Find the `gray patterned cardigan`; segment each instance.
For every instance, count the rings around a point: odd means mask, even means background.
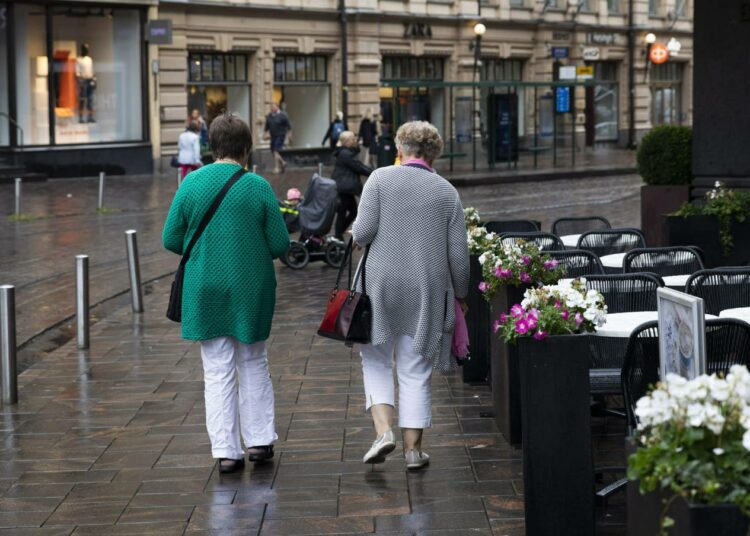
[[[457,191],[442,177],[425,169],[403,166],[392,166],[377,169],[366,182],[361,198],[357,218],[351,231],[357,244],[371,246],[366,268],[366,290],[373,304],[372,344],[378,345],[401,334],[414,337],[414,351],[431,360],[435,368],[446,371],[456,366],[450,351],[455,318],[454,296],[464,298],[468,292],[469,276],[469,259],[463,210]]]

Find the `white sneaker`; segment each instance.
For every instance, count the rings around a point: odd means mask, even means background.
[[[414,449],[412,449],[406,452],[405,457],[407,469],[419,469],[429,464],[429,455],[421,451]]]
[[[385,463],[385,456],[393,451],[396,446],[395,437],[392,430],[389,430],[376,438],[371,447],[365,455],[362,462],[366,464]]]

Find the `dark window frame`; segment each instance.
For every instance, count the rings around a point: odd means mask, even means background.
[[[386,81],[396,81],[415,80],[444,81],[444,68],[445,58],[432,56],[402,56],[394,55],[392,56],[383,56],[381,64],[381,80]]]
[[[277,54],[274,60],[273,76],[275,85],[292,83],[303,84],[319,84],[328,83],[328,60],[327,56],[320,54]]]
[[[189,85],[220,84],[244,84],[249,82],[247,64],[249,60],[248,54],[233,52],[222,52],[193,50],[188,52],[187,65],[187,81]],[[201,62],[198,68],[199,78],[195,77],[193,71],[196,59]],[[217,77],[215,66],[218,62],[222,70],[221,76]],[[230,78],[227,70],[230,63],[234,72]],[[244,61],[244,77],[240,76],[240,70],[243,70],[240,66]],[[234,61],[228,62],[229,57]],[[204,76],[207,71],[208,76]]]

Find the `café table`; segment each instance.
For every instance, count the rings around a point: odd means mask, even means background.
[[[564,235],[560,237],[561,240],[564,246],[568,248],[576,248],[578,244],[578,241],[582,234],[572,234],[570,235]]]
[[[638,312],[612,313],[607,315],[607,319],[604,325],[596,328],[594,335],[601,337],[605,337],[628,338],[635,328],[646,322],[658,320],[658,311],[640,311]],[[709,314],[705,314],[705,319],[708,320],[719,318],[717,316]],[[750,308],[747,308],[748,313],[750,316]]]
[[[662,276],[665,286],[674,289],[680,290],[684,290],[688,280],[691,274],[682,274],[680,275]]]
[[[750,307],[742,307],[740,308],[733,308],[720,311],[719,316],[721,318],[725,318],[738,319],[750,323]]]
[[[622,273],[623,269],[623,264],[625,253],[617,253],[599,257],[601,262],[605,270],[605,273],[611,274]]]

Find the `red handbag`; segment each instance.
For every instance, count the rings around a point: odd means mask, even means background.
[[[365,267],[369,251],[369,245],[366,249],[360,267],[352,282],[352,239],[347,246],[343,261],[340,267],[334,288],[330,292],[325,314],[317,333],[323,337],[343,341],[348,347],[356,343],[365,344],[370,342],[372,313],[370,300],[366,293],[366,286]],[[339,289],[344,267],[348,260],[348,289]],[[362,279],[362,292],[357,292],[356,287],[361,272]]]

